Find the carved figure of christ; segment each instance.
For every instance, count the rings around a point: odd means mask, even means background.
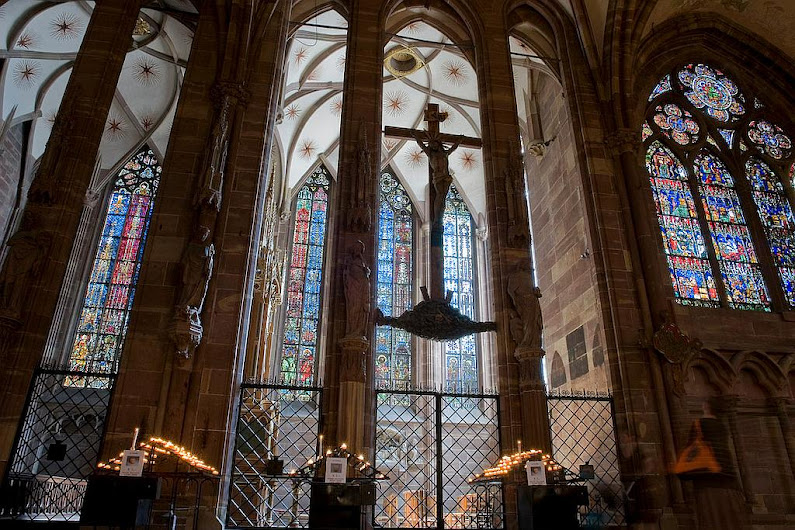
[[[481,139],[457,135],[442,134],[438,125],[447,118],[447,114],[440,112],[437,104],[428,104],[424,117],[427,124],[427,131],[388,126],[383,130],[387,137],[415,140],[429,159],[429,200],[431,225],[430,238],[430,298],[438,300],[447,299],[444,287],[443,219],[446,196],[453,181],[449,168],[448,155],[459,146],[481,147],[482,143]]]

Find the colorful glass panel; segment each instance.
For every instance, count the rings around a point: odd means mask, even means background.
[[[377,258],[377,306],[385,316],[399,316],[413,306],[412,288],[413,282],[413,216],[411,202],[403,187],[394,175],[388,169],[382,173],[380,181],[381,192],[379,212],[379,242]],[[411,376],[411,336],[407,331],[386,326],[378,326],[376,330],[375,361],[375,380],[377,389],[392,389],[403,390],[408,389]]]
[[[680,145],[686,145],[694,143],[698,140],[699,126],[691,116],[693,115],[674,104],[671,103],[663,105],[658,105],[655,110],[656,112],[653,118],[654,123],[659,127],[661,131],[667,138],[672,139]]]
[[[712,239],[730,306],[745,309],[768,309],[770,302],[768,292],[763,280],[755,249],[748,230],[738,195],[734,187],[734,181],[725,165],[720,159],[703,150],[695,157],[693,167]]]
[[[443,225],[444,278],[446,291],[452,292],[452,305],[465,315],[475,319],[474,255],[474,233],[472,217],[464,201],[453,185],[446,198]],[[469,393],[478,391],[478,368],[475,335],[469,335],[460,339],[447,342],[445,348],[445,387],[448,392]]]
[[[649,147],[646,156],[646,163],[656,207],[661,234],[667,255],[671,280],[677,300],[685,304],[715,306],[719,300],[709,265],[705,242],[700,230],[694,201],[687,181],[688,177],[686,169],[671,151],[658,141],[654,141]]]
[[[649,97],[648,101],[651,101],[662,94],[670,91],[671,89],[670,75],[665,75],[662,79],[655,87]]]
[[[125,164],[116,177],[88,284],[74,339],[69,361],[69,370],[99,373],[115,373],[126,333],[151,215],[162,169],[152,150],[145,146]],[[72,386],[92,386],[91,378],[69,378],[65,384]]]
[[[695,107],[702,110],[711,117],[721,122],[733,122],[745,113],[744,102],[745,101],[736,84],[721,71],[703,64],[689,64],[679,71],[678,77],[686,89],[684,94]]]
[[[285,384],[310,385],[314,383],[317,348],[317,337],[320,319],[324,248],[326,236],[330,179],[327,171],[322,165],[317,167],[298,192],[295,211],[292,250],[287,279],[286,307],[281,357],[281,382]]]
[[[750,158],[745,165],[746,175],[751,185],[753,198],[756,204],[760,219],[764,227],[771,253],[780,276],[786,299],[791,308],[795,305],[795,287],[792,280],[795,276],[795,216],[786,196],[782,182],[778,176],[769,165],[757,158]]]
[[[645,120],[642,126],[642,141],[648,140],[647,139],[651,136],[652,136],[653,132],[651,128],[648,123]]]
[[[760,150],[776,160],[780,160],[790,156],[792,144],[790,138],[785,134],[781,128],[765,120],[759,120],[749,122],[747,135],[750,141],[757,146]]]
[[[726,143],[726,144],[730,149],[733,145],[734,135],[734,130],[728,129],[718,129],[720,134]]]

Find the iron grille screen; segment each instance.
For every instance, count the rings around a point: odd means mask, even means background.
[[[580,465],[588,463],[594,466],[595,478],[586,482],[589,495],[589,506],[581,508],[582,526],[586,528],[619,527],[625,523],[623,486],[621,482],[613,417],[613,401],[610,395],[566,393],[553,393],[547,397],[553,456],[562,466],[576,473]]]
[[[242,388],[227,515],[227,526],[238,528],[308,528],[310,493],[310,482],[286,476],[291,469],[297,469],[317,454],[320,429],[321,389],[317,387],[292,386],[263,384],[243,384]],[[276,474],[268,467],[270,458],[277,458],[284,461],[283,472]]]
[[[35,372],[28,396],[26,409],[15,442],[11,466],[4,486],[6,499],[2,501],[2,515],[25,519],[53,521],[78,521],[82,506],[88,478],[93,471],[99,457],[115,375],[39,369]]]
[[[500,456],[498,398],[492,395],[465,395],[418,391],[378,392],[377,400],[376,443],[375,466],[387,474],[389,480],[379,481],[374,517],[374,526],[388,528],[480,528],[495,529],[503,527],[502,488],[475,487],[467,482],[468,478],[497,460]]]

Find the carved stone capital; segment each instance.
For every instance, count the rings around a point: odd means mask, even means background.
[[[537,140],[528,144],[526,150],[528,153],[532,155],[539,160],[543,159],[544,155],[546,154],[547,146],[543,141]]]
[[[775,396],[768,399],[768,403],[775,411],[780,417],[784,418],[788,418],[788,408],[792,405],[793,399],[789,397],[783,396]]]
[[[214,84],[211,89],[210,97],[216,109],[221,109],[225,105],[238,106],[247,107],[250,97],[250,91],[246,89],[243,83],[226,81],[221,81]]]
[[[641,148],[641,144],[640,135],[638,131],[631,129],[621,128],[610,133],[604,138],[604,143],[607,148],[612,154],[619,155],[626,152],[634,152]]]
[[[366,371],[365,362],[366,356],[366,352],[369,347],[369,341],[362,337],[348,337],[340,339],[338,343],[341,349],[341,361],[340,381],[357,382],[365,382]]]
[[[514,356],[519,364],[519,385],[521,390],[539,390],[544,388],[544,382],[542,374],[542,364],[545,352],[542,348],[519,346],[514,352]]]

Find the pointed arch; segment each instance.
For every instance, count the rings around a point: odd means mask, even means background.
[[[688,370],[695,368],[700,368],[707,374],[709,382],[719,388],[722,394],[728,394],[731,390],[737,378],[737,373],[732,364],[725,359],[719,352],[708,349],[702,349],[688,363],[683,369]]]
[[[74,371],[104,373],[115,373],[118,369],[118,364],[127,330],[150,221],[159,184],[162,167],[149,146],[145,146],[117,172],[109,198],[100,239],[86,289],[84,299],[72,342],[68,362],[69,369]],[[72,382],[80,387],[86,382],[82,380]]]
[[[752,373],[755,377],[757,382],[766,392],[770,397],[777,396],[784,396],[787,385],[787,378],[781,367],[772,360],[767,354],[757,351],[747,351],[734,354],[731,358],[731,362],[736,372],[747,371]]]

